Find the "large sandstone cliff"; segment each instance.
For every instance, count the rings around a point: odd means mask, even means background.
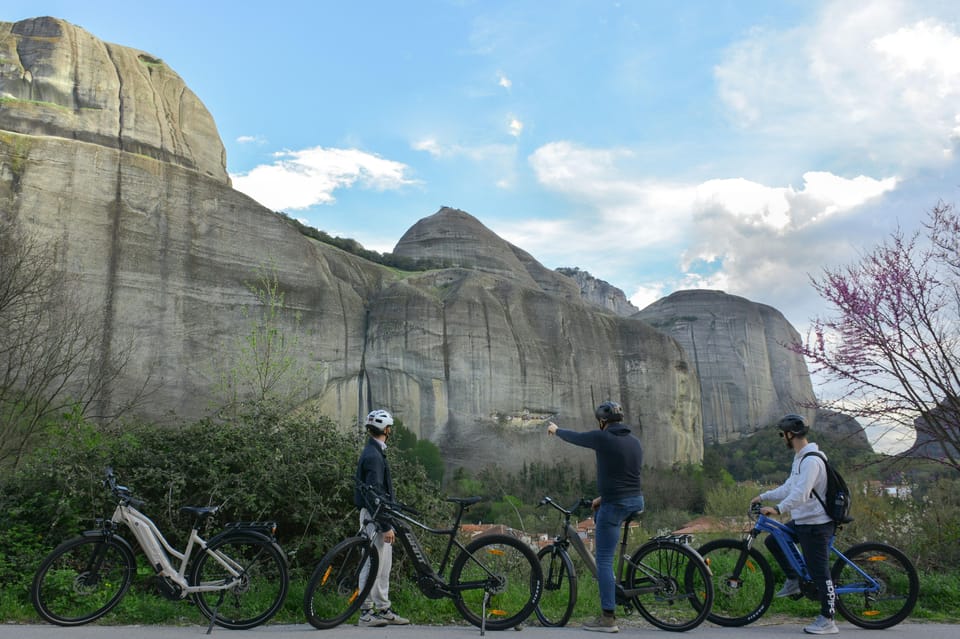
[[[801,413],[813,423],[815,417],[813,388],[804,359],[787,347],[800,341],[799,334],[780,312],[771,307],[718,291],[702,290],[687,290],[676,292],[652,304],[634,315],[675,338],[687,352],[701,379],[702,415],[705,443],[724,443],[752,433],[773,423],[784,413]]]
[[[104,42],[85,31],[54,18],[44,17],[12,23],[0,23],[0,106],[3,110],[3,130],[35,136],[50,136],[92,143],[98,146],[142,155],[195,170],[222,183],[228,183],[225,152],[212,117],[197,97],[163,61],[141,51]]]
[[[700,385],[694,367],[677,341],[639,321],[599,312],[581,301],[576,284],[490,232],[478,220],[449,208],[416,224],[397,244],[398,255],[447,258],[448,268],[401,274],[302,236],[283,219],[229,186],[222,144],[209,113],[173,71],[152,55],[102,42],[81,29],[50,17],[0,25],[0,210],[37,238],[58,242],[60,267],[78,278],[84,296],[103,311],[102,354],[132,342],[132,365],[105,401],[118,403],[149,379],[153,393],[143,410],[148,417],[196,417],[209,411],[216,379],[212,371],[238,357],[237,337],[248,325],[243,311],[258,304],[247,284],[264,263],[275,269],[287,303],[299,311],[304,331],[301,362],[315,370],[313,406],[349,428],[371,407],[389,407],[420,436],[439,444],[449,465],[499,464],[509,469],[570,456],[590,464],[591,458],[542,435],[545,418],[573,428],[591,428],[593,403],[611,396],[623,402],[629,419],[642,421],[648,463],[662,465],[701,458]]]

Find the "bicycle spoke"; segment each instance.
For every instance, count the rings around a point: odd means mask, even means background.
[[[46,620],[57,625],[72,626],[87,623],[102,616],[118,604],[129,588],[135,569],[135,560],[126,547],[117,541],[100,537],[78,537],[62,544],[45,559],[35,577],[31,590],[31,598],[37,612]]]
[[[373,585],[379,564],[379,557],[375,549],[366,538],[354,537],[341,542],[320,561],[308,583],[304,598],[304,611],[309,623],[319,629],[329,629],[343,623],[357,611]]]
[[[647,621],[663,630],[688,630],[697,626],[707,617],[713,598],[713,586],[707,568],[693,551],[677,543],[655,542],[644,545],[632,556],[628,567],[627,584],[628,589],[643,589],[631,599],[633,603]]]
[[[464,552],[459,555],[451,571],[450,585],[457,593],[454,603],[466,620],[480,628],[482,624],[493,630],[510,628],[521,622],[534,611],[540,597],[542,586],[542,573],[536,556],[530,548],[518,540],[504,535],[488,535],[471,543]],[[484,610],[487,616],[483,619]]]
[[[853,547],[846,552],[848,562],[839,557],[834,565],[832,575],[837,594],[837,607],[841,614],[851,622],[863,628],[874,629],[887,628],[903,621],[911,612],[917,600],[919,589],[918,577],[912,564],[904,554],[897,549],[882,543],[868,542]]]
[[[708,619],[715,624],[731,627],[743,626],[759,619],[769,607],[773,598],[773,577],[769,564],[756,548],[751,548],[747,556],[743,557],[746,550],[743,540],[721,539],[706,543],[699,551],[711,569],[714,587],[714,599],[712,609]]]
[[[563,626],[568,622],[577,600],[577,579],[574,566],[569,556],[558,547],[548,546],[538,553],[544,580],[543,592],[536,609],[536,614],[542,625],[547,626]]]
[[[267,538],[240,534],[227,536],[211,544],[210,549],[217,557],[206,554],[199,556],[191,574],[191,585],[207,584],[229,586],[224,590],[195,593],[194,599],[203,614],[222,627],[237,629],[246,629],[262,624],[273,616],[282,605],[287,593],[288,581],[286,562],[276,545]],[[220,561],[230,565],[230,571]],[[234,577],[231,571],[239,573]]]

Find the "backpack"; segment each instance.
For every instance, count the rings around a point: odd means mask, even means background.
[[[801,461],[812,455],[819,457],[824,463],[827,475],[827,483],[826,494],[823,498],[814,490],[812,494],[818,500],[828,516],[837,524],[851,523],[854,519],[850,516],[851,500],[851,494],[844,479],[836,469],[829,463],[824,455],[818,452],[809,452],[802,457]]]

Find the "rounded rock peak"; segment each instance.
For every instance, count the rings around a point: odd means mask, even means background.
[[[442,207],[438,212],[415,223],[399,240],[393,251],[395,255],[433,264],[440,267],[454,267],[513,274],[526,273],[525,265],[518,257],[516,249],[485,226],[475,217],[459,209]]]
[[[0,97],[3,101],[3,129],[16,133],[59,137],[95,144],[145,156],[193,170],[223,183],[231,183],[226,170],[226,153],[211,114],[177,74],[158,57],[135,49],[105,42],[79,27],[55,17],[39,17],[14,22],[0,22]]]

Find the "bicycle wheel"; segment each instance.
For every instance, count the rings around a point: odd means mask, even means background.
[[[190,584],[194,586],[205,585],[232,584],[226,589],[193,593],[193,599],[202,613],[219,626],[230,629],[247,629],[262,624],[273,616],[282,606],[286,596],[289,583],[288,569],[282,550],[267,536],[240,533],[227,535],[213,540],[206,551],[198,556],[191,570]],[[240,575],[235,578],[223,563],[229,564]]]
[[[541,624],[548,627],[557,627],[566,625],[573,611],[577,598],[577,578],[573,563],[566,550],[559,546],[552,545],[544,548],[537,554],[543,575],[543,591],[535,612]]]
[[[51,623],[63,626],[75,626],[87,623],[103,616],[118,604],[129,589],[136,567],[134,556],[128,545],[109,536],[85,536],[71,539],[63,543],[44,559],[35,575],[31,588],[31,600],[40,616]]]
[[[853,624],[868,629],[884,629],[900,623],[911,613],[917,601],[919,592],[919,582],[916,570],[904,553],[897,549],[884,543],[868,542],[852,546],[845,554],[846,560],[840,556],[833,565],[832,578],[837,593],[836,606],[840,613]],[[872,588],[865,574],[876,581],[878,586]]]
[[[710,568],[713,576],[714,596],[712,608],[707,620],[722,626],[739,627],[754,622],[762,616],[770,606],[773,599],[774,589],[773,575],[769,563],[757,549],[751,548],[744,559],[746,548],[744,540],[721,539],[709,542],[698,550]],[[742,559],[744,564],[737,571],[737,566]]]
[[[644,589],[641,593],[633,596],[632,603],[646,620],[658,628],[669,631],[685,631],[696,627],[706,619],[710,611],[713,599],[713,587],[709,569],[695,551],[681,544],[663,540],[653,540],[640,547],[630,558],[627,568],[626,583],[628,589]]]
[[[319,629],[329,629],[341,624],[358,610],[369,593],[374,583],[379,565],[379,556],[371,541],[363,537],[351,537],[341,542],[324,556],[314,570],[308,582],[304,598],[304,612],[309,623]],[[362,573],[366,564],[367,570]]]
[[[485,627],[494,630],[509,629],[524,621],[536,608],[542,592],[542,572],[537,557],[528,545],[515,538],[505,535],[487,534],[471,542],[455,561],[451,569],[450,586],[457,594],[453,601],[460,614],[470,623],[478,627],[482,626],[484,610],[486,614]]]

